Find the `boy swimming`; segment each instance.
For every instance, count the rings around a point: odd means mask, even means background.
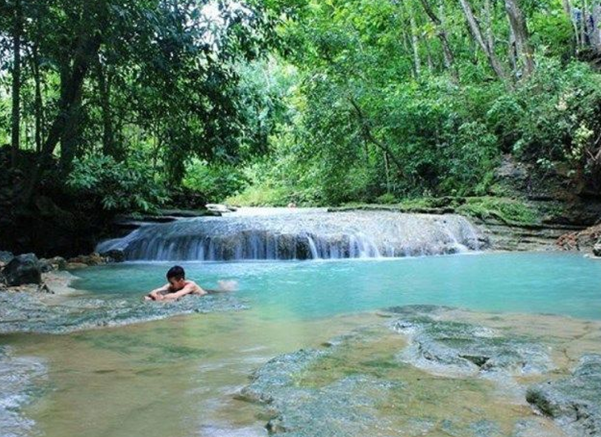
[[[144,299],[148,301],[152,300],[157,301],[161,301],[176,300],[183,296],[191,294],[202,296],[210,293],[209,291],[203,289],[194,282],[185,279],[185,270],[180,266],[174,266],[169,269],[166,275],[168,283],[165,285],[150,292]]]
[[[203,296],[208,294],[235,291],[238,285],[235,280],[222,280],[218,281],[218,289],[203,289],[193,281],[185,280],[185,272],[182,267],[176,265],[169,269],[166,275],[168,283],[165,285],[152,291],[143,298],[147,301],[171,301],[176,300],[185,295],[192,295]]]

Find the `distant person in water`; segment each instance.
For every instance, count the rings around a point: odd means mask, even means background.
[[[176,300],[185,295],[197,295],[202,296],[210,293],[209,291],[203,289],[194,282],[185,279],[185,272],[183,268],[179,266],[174,266],[169,269],[166,275],[168,283],[165,285],[152,291],[147,295],[145,296],[145,300],[163,301]]]

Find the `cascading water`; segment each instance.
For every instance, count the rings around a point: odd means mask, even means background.
[[[480,249],[487,242],[465,218],[457,215],[426,215],[389,212],[367,211],[329,213],[323,210],[274,210],[269,213],[253,214],[246,209],[240,213],[218,217],[205,217],[179,220],[169,223],[144,225],[124,238],[105,241],[96,248],[99,253],[122,249],[127,260],[197,260],[204,261],[269,259],[273,260],[395,257],[446,254]]]

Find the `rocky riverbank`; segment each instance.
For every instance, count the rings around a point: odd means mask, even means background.
[[[250,384],[241,391],[239,398],[264,405],[269,434],[292,437],[333,436],[446,435],[468,437],[598,437],[601,423],[599,388],[600,336],[601,324],[558,317],[484,314],[442,307],[409,306],[382,311],[384,322],[354,330],[325,344],[321,349],[302,350],[276,357],[256,371]]]
[[[38,259],[36,255],[32,253],[17,255],[4,251],[0,251],[0,291],[17,292],[40,292],[54,294],[68,294],[74,290],[68,286],[74,277],[67,272],[91,266],[96,266],[122,260],[119,253],[102,254],[94,253],[88,255],[80,256],[66,260],[60,256],[48,259]]]
[[[518,162],[508,154],[503,159],[495,174],[495,182],[487,194],[479,197],[450,197],[406,199],[399,202],[385,205],[363,204],[354,204],[328,209],[333,212],[353,210],[378,210],[433,214],[458,214],[469,218],[489,238],[493,250],[525,251],[538,250],[566,250],[590,253],[601,236],[598,225],[601,218],[601,194],[587,191],[583,187],[575,186],[571,178],[557,169],[541,175],[533,166]]]
[[[91,266],[99,266],[114,261],[110,257],[93,254],[65,260],[61,258],[45,259],[38,260],[33,253],[16,256],[2,252],[3,265],[0,275],[0,334],[22,332],[53,333],[60,334],[101,327],[118,326],[160,319],[182,314],[205,313],[242,310],[246,307],[233,295],[224,295],[185,299],[165,305],[142,301],[142,295],[133,295],[128,297],[102,296],[93,295],[84,290],[73,288],[72,283],[78,278],[65,269],[74,270]]]

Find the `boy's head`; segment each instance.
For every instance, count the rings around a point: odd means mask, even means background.
[[[185,279],[185,273],[184,269],[180,266],[176,265],[169,269],[166,275],[169,284],[175,288],[182,288],[185,284],[184,285]]]

